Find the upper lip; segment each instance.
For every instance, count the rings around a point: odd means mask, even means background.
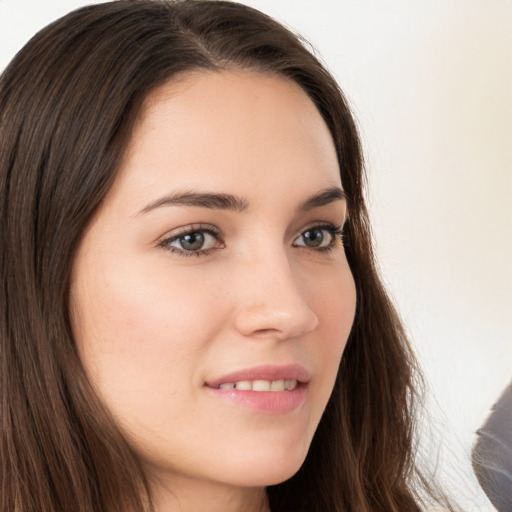
[[[274,365],[276,364],[263,364],[231,372],[220,377],[207,381],[206,385],[210,387],[217,387],[221,384],[226,383],[233,383],[243,381],[265,380],[269,381],[282,380],[296,380],[300,382],[308,382],[311,378],[309,371],[304,367],[298,364]]]

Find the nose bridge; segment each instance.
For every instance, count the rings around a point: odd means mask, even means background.
[[[303,295],[304,291],[300,288],[297,275],[294,275],[286,249],[282,247],[278,250],[260,250],[244,259],[239,268],[237,302],[235,324],[240,333],[246,336],[266,334],[282,339],[296,337],[311,331],[318,325],[318,317]]]

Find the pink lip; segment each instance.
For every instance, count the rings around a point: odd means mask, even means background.
[[[215,397],[236,406],[241,406],[261,413],[280,414],[288,413],[300,409],[306,400],[309,381],[311,377],[309,372],[303,366],[292,364],[294,365],[262,365],[230,373],[206,383],[206,390]],[[297,380],[298,384],[295,389],[275,392],[269,391],[248,391],[233,389],[221,389],[217,386],[223,383],[233,383],[245,380]]]

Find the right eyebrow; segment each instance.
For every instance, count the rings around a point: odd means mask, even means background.
[[[139,213],[146,213],[163,206],[173,206],[177,205],[184,206],[191,206],[222,210],[230,210],[238,212],[245,212],[248,208],[248,204],[246,200],[231,194],[221,193],[201,193],[189,191],[168,194],[152,202],[142,209]]]

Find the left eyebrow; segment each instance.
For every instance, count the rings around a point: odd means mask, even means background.
[[[319,193],[312,196],[299,205],[298,210],[300,212],[305,212],[315,208],[320,207],[339,200],[347,200],[347,197],[345,193],[341,188],[337,187],[330,187],[325,189]]]
[[[146,213],[161,207],[178,206],[190,206],[221,210],[230,210],[238,212],[246,212],[249,208],[249,204],[246,199],[230,194],[186,191],[168,194],[152,202],[142,209],[139,213]],[[296,211],[301,212],[305,212],[315,208],[320,207],[339,200],[346,200],[346,194],[340,187],[330,187],[308,198],[300,204]]]

